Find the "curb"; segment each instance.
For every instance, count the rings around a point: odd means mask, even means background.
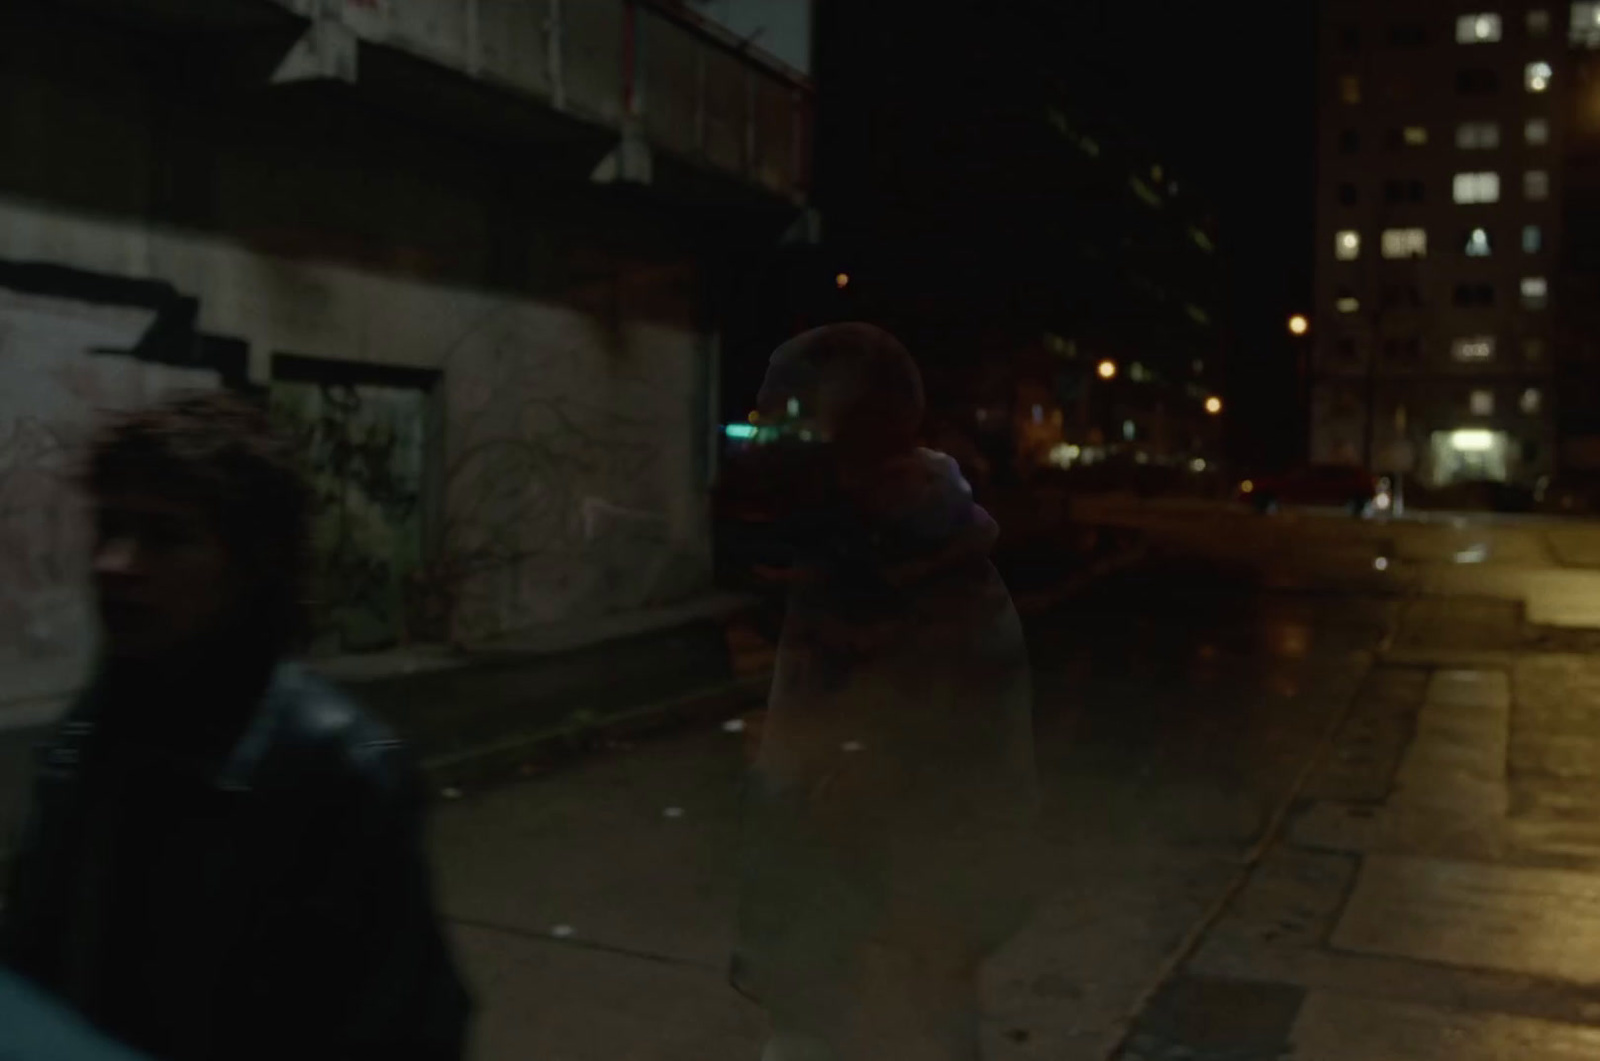
[[[434,789],[448,799],[459,798],[465,788],[483,788],[498,782],[539,775],[600,749],[680,731],[690,726],[725,722],[763,704],[773,676],[768,669],[726,683],[624,711],[593,722],[572,723],[508,737],[472,749],[424,759],[423,768]],[[1013,598],[1020,616],[1033,616],[1046,612],[1104,578],[1137,565],[1148,555],[1148,547],[1140,542],[1091,564],[1050,589]]]

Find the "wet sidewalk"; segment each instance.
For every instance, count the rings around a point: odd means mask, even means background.
[[[1266,847],[1136,1019],[1116,1056],[1126,1061],[1293,1058],[1299,1061],[1529,1061],[1600,1057],[1600,656],[1528,650],[1524,639],[1495,647],[1470,602],[1457,601],[1453,612],[1413,607],[1391,653],[1376,665],[1273,844]]]

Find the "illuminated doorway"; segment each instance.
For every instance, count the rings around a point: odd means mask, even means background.
[[[1460,429],[1434,432],[1431,437],[1433,485],[1442,486],[1465,481],[1484,481],[1505,482],[1508,478],[1509,439],[1505,432],[1482,429]]]

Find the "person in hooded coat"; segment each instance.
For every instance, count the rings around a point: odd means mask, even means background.
[[[920,373],[897,339],[872,325],[845,323],[802,334],[774,353],[759,401],[764,422],[787,419],[804,443],[776,461],[772,485],[794,553],[794,577],[746,812],[734,985],[766,1006],[774,1026],[766,1061],[976,1059],[979,1055],[978,967],[1024,923],[1036,895],[1033,862],[1038,798],[1033,754],[1031,674],[1019,618],[988,554],[999,533],[994,521],[976,504],[953,459],[916,445],[924,403]]]

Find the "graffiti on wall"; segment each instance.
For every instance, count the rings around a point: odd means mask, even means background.
[[[450,444],[443,474],[444,514],[438,546],[422,578],[435,615],[447,615],[452,638],[470,643],[540,623],[643,607],[684,597],[704,585],[710,562],[668,514],[684,492],[695,493],[692,453],[693,358],[682,350],[647,358],[592,322],[538,316],[513,310],[491,314],[447,353],[444,363]]]

